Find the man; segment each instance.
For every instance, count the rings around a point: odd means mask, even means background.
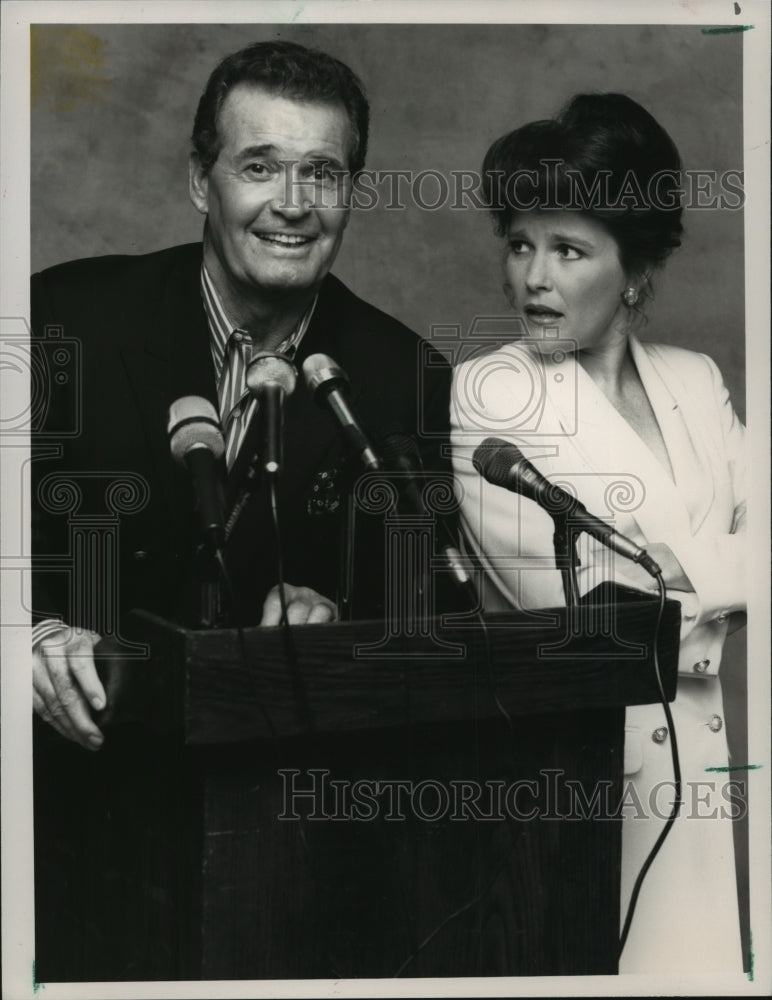
[[[127,473],[140,496],[133,511],[121,520],[116,557],[116,618],[135,606],[193,625],[200,535],[191,485],[184,469],[171,462],[166,426],[169,404],[186,394],[205,397],[216,407],[225,433],[228,494],[233,499],[254,453],[255,402],[244,389],[244,369],[256,351],[282,352],[300,369],[305,358],[319,351],[332,357],[349,376],[354,402],[376,440],[398,433],[419,440],[425,466],[444,471],[439,442],[447,434],[449,373],[437,359],[419,369],[420,340],[401,324],[360,300],[330,274],[349,218],[352,178],[365,162],[369,108],[358,78],[345,66],[327,55],[288,42],[257,43],[225,59],[211,76],[195,117],[189,175],[190,200],[205,219],[203,242],[136,257],[108,257],[62,264],[32,278],[33,336],[44,339],[53,328],[79,341],[84,375],[80,391],[81,434],[56,441],[63,409],[74,404],[62,393],[47,412],[46,442],[57,441],[59,454],[40,450],[35,464],[35,553],[38,560],[72,549],[67,516],[57,515],[55,485],[70,478],[86,503],[103,504],[99,475]],[[289,623],[322,623],[334,618],[340,547],[345,543],[344,496],[351,480],[339,434],[301,379],[286,404],[283,472],[278,495]],[[105,737],[91,714],[105,707],[105,692],[94,665],[93,650],[111,614],[87,555],[80,554],[67,593],[59,573],[35,573],[34,710],[60,734],[90,749],[99,749]],[[225,559],[245,624],[275,625],[280,621],[276,539],[264,486],[246,507],[229,540]],[[357,519],[354,615],[373,616],[383,609],[385,582],[385,538],[380,520],[364,514]]]

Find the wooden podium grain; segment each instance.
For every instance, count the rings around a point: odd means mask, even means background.
[[[617,591],[601,594],[572,621],[567,610],[486,616],[487,636],[473,618],[431,621],[420,635],[388,635],[381,621],[293,628],[294,670],[280,629],[247,629],[245,666],[235,630],[190,631],[138,611],[130,616],[123,635],[150,647],[150,660],[121,660],[105,641],[101,669],[111,694],[103,751],[91,755],[37,728],[35,745],[36,973],[38,981],[357,978],[615,974],[619,923],[620,822],[612,814],[621,794],[624,706],[658,701],[651,654],[657,603]],[[668,600],[659,643],[661,671],[669,700],[675,693],[680,607]]]

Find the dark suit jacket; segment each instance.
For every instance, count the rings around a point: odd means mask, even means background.
[[[185,623],[195,623],[197,582],[194,556],[200,536],[188,472],[171,461],[166,427],[168,405],[181,395],[201,395],[217,403],[206,319],[200,295],[201,244],[191,244],[140,256],[112,256],[61,264],[32,278],[33,341],[43,382],[35,417],[33,477],[34,611],[38,617],[57,612],[70,621],[102,631],[127,610],[138,606]],[[374,440],[395,430],[418,437],[426,467],[450,476],[449,463],[439,453],[448,436],[450,369],[429,346],[400,323],[354,296],[335,276],[325,278],[313,318],[299,349],[296,364],[314,352],[326,352],[348,373],[353,403]],[[279,496],[286,582],[309,586],[335,599],[341,541],[341,493],[346,485],[344,449],[332,417],[314,402],[301,377],[285,408],[284,467]],[[242,516],[229,542],[227,561],[248,622],[258,622],[264,596],[277,579],[276,547],[266,497],[258,493]],[[376,616],[384,605],[386,540],[382,515],[358,514],[354,616]],[[249,456],[244,448],[231,475],[239,478]],[[105,571],[95,569],[106,553],[108,560]]]

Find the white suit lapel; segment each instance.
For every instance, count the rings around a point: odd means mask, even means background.
[[[688,512],[691,533],[696,534],[712,506],[714,499],[714,479],[710,472],[711,465],[709,445],[703,433],[704,416],[695,409],[694,400],[687,388],[671,367],[661,362],[657,353],[648,351],[635,337],[630,339],[632,355],[660,426],[673,469],[678,493]]]
[[[629,518],[637,525],[642,541],[663,541],[691,534],[690,512],[679,489],[660,462],[608,400],[575,359],[577,400],[571,400],[570,378],[555,386],[551,395],[561,432],[560,455],[553,461],[548,461],[555,475],[562,469],[581,470],[575,485],[589,510],[601,517],[613,517],[618,529],[627,533],[634,527],[624,522]],[[643,383],[661,427],[677,483],[692,482],[698,467],[677,402],[646,356],[643,348],[635,341],[632,350]]]

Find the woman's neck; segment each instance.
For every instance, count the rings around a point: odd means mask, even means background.
[[[638,382],[638,375],[630,352],[629,337],[625,335],[600,348],[577,351],[577,360],[590,377],[610,400],[620,399],[624,396],[626,387],[633,381]]]

